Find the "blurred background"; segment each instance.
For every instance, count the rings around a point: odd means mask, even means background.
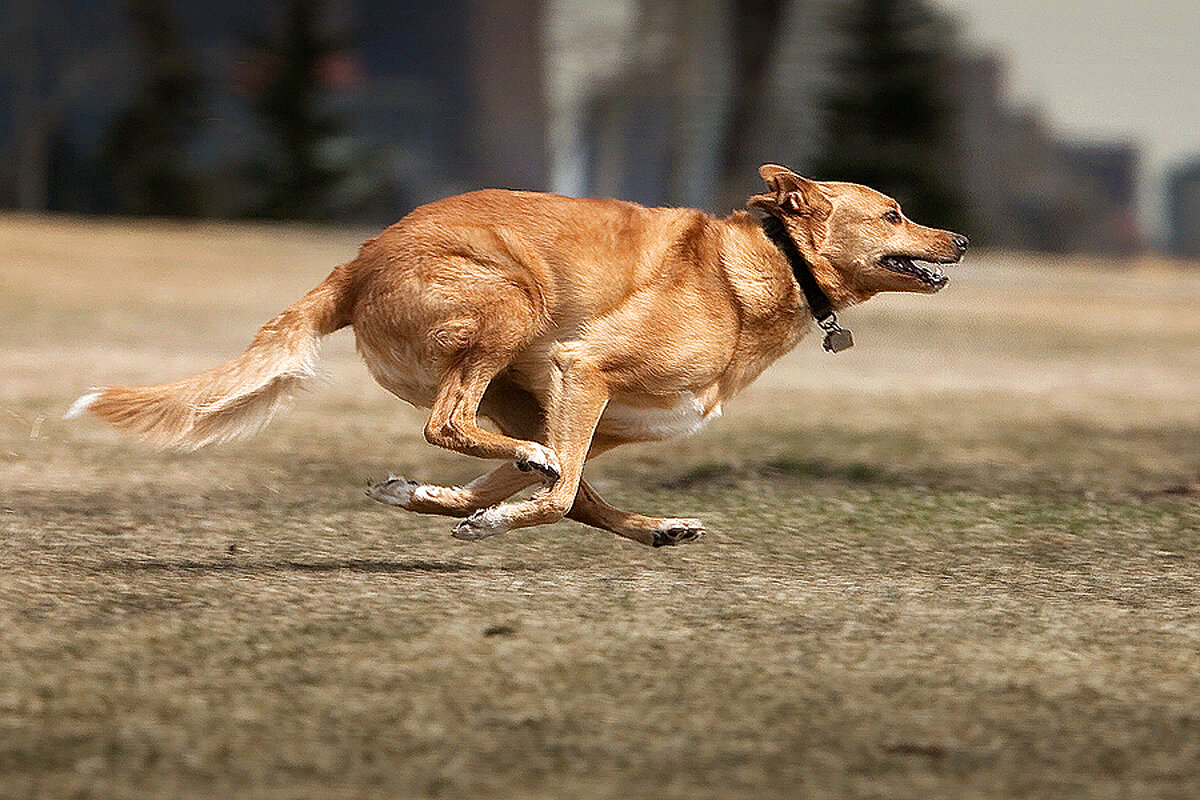
[[[1200,82],[1200,14],[1191,0],[0,0],[0,798],[723,798],[1200,798]],[[901,198],[913,219],[966,232],[977,247],[938,298],[898,292],[842,314],[859,345],[833,358],[810,336],[731,403],[728,415],[693,438],[634,446],[588,466],[588,481],[621,508],[705,519],[711,533],[700,545],[665,553],[567,523],[470,545],[449,540],[449,519],[396,512],[362,497],[360,480],[397,473],[422,482],[466,484],[482,465],[424,442],[425,413],[395,401],[364,370],[349,331],[322,344],[322,384],[255,440],[193,453],[158,452],[98,421],[60,419],[88,386],[158,384],[217,365],[245,347],[250,333],[416,204],[480,186],[509,186],[691,206],[724,215],[762,189],[756,166],[770,160],[822,179],[860,180]]]
[[[861,181],[894,194],[919,221],[966,231],[977,244],[1006,249],[1128,257],[1152,251],[1200,257],[1200,17],[1190,3],[990,2],[986,0],[524,0],[6,0],[0,12],[0,208],[77,214],[280,219],[387,224],[422,202],[482,185],[537,189],[729,211],[758,189],[757,164],[778,161],[817,178]]]

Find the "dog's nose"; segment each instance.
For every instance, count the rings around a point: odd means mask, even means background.
[[[967,237],[956,234],[953,237],[953,241],[958,250],[960,255],[966,252],[969,245],[969,241]]]

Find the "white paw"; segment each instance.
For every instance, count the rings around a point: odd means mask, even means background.
[[[477,540],[504,532],[508,529],[498,508],[494,506],[489,508],[478,510],[457,524],[452,533],[453,537],[462,540],[470,541]]]
[[[662,525],[654,533],[652,547],[673,546],[696,541],[706,533],[703,524],[697,519],[664,519]]]
[[[366,492],[367,496],[379,502],[407,509],[412,501],[415,492],[421,490],[421,485],[401,477],[390,476],[388,480],[371,485]]]
[[[516,462],[517,467],[523,471],[537,470],[552,481],[556,481],[561,475],[561,468],[557,456],[553,450],[536,443],[530,443],[519,452]]]

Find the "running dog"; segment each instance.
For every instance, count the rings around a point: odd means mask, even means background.
[[[80,397],[67,416],[90,413],[166,446],[197,447],[254,433],[313,375],[319,338],[349,325],[354,329],[358,349],[375,380],[398,398],[432,410],[423,433],[430,444],[505,463],[462,487],[427,485],[393,477],[368,491],[375,500],[411,511],[461,517],[452,535],[468,541],[568,517],[650,546],[675,545],[699,539],[705,529],[696,519],[654,518],[622,511],[605,503],[582,477],[585,460],[625,443],[663,440],[697,431],[733,397],[819,323],[830,334],[843,335],[832,313],[885,291],[935,293],[948,283],[939,265],[959,262],[968,245],[965,236],[916,224],[905,217],[896,201],[862,185],[808,180],[779,165],[759,168],[768,191],[747,200],[760,216],[741,210],[721,220],[692,209],[648,208],[628,202],[506,190],[481,190],[423,205],[362,246],[357,256],[260,329],[242,356],[182,381],[153,387],[100,389]],[[526,500],[504,501],[537,482],[544,485]],[[492,420],[499,432],[479,426],[480,416]]]

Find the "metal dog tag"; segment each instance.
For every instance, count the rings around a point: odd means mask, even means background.
[[[835,354],[851,348],[855,345],[850,330],[839,328],[827,332],[824,340],[823,347],[827,351]]]

